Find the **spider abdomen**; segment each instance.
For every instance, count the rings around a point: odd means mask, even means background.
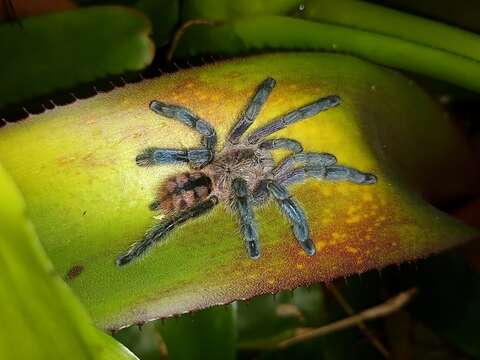
[[[205,200],[210,194],[212,190],[212,180],[202,172],[183,172],[169,178],[160,186],[157,201],[152,204],[152,209],[156,210],[160,209],[166,212],[175,212],[187,209],[199,202]]]

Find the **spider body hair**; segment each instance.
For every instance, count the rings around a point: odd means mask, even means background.
[[[161,116],[179,121],[196,131],[202,136],[202,147],[193,149],[164,149],[151,147],[143,150],[135,159],[138,166],[149,166],[173,163],[188,163],[193,171],[175,174],[160,184],[156,199],[150,206],[150,210],[161,210],[166,214],[165,218],[148,230],[141,241],[134,243],[128,251],[118,257],[116,261],[117,265],[122,266],[141,256],[151,246],[164,239],[169,232],[186,221],[204,215],[220,203],[236,213],[248,256],[252,259],[258,259],[260,255],[259,233],[255,219],[254,208],[263,204],[272,197],[290,224],[293,235],[301,247],[308,255],[313,256],[316,252],[314,243],[310,237],[307,215],[301,206],[288,191],[288,186],[313,178],[325,181],[349,181],[353,183],[366,185],[376,183],[376,176],[353,168],[337,164],[336,156],[326,153],[304,152],[302,144],[292,139],[284,138],[266,138],[276,132],[294,123],[311,117],[340,104],[340,97],[335,95],[327,96],[274,119],[262,127],[256,129],[246,138],[242,137],[254,122],[276,83],[274,79],[268,78],[261,83],[253,97],[249,101],[245,110],[230,132],[222,149],[216,154],[217,135],[214,128],[187,108],[154,100],[150,104],[151,110]],[[292,154],[278,164],[274,163],[272,152],[278,149],[289,150]]]
[[[212,179],[204,173],[199,171],[194,171],[192,172],[183,172],[174,175],[165,180],[159,187],[157,193],[157,198],[150,206],[150,210],[161,210],[166,213],[182,211],[198,203],[206,200],[212,191]]]
[[[184,172],[173,175],[160,184],[157,193],[157,199],[150,206],[150,210],[160,210],[166,213],[182,211],[200,202],[204,201],[211,195],[215,195],[219,200],[228,204],[230,208],[234,208],[231,187],[234,178],[242,178],[246,181],[249,192],[254,192],[263,180],[267,178],[274,166],[273,158],[269,152],[256,146],[239,144],[240,145],[228,145],[217,155],[216,159],[200,171]]]
[[[262,181],[268,177],[274,166],[274,162],[270,152],[259,148],[255,146],[241,144],[235,145],[227,144],[223,150],[219,153],[212,163],[203,169],[204,173],[212,179],[213,185],[212,193],[221,201],[226,202],[230,208],[234,208],[233,201],[232,183],[235,178],[242,178],[245,182],[250,193],[254,193]]]

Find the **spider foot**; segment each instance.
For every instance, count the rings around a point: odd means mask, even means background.
[[[247,252],[249,257],[254,260],[258,259],[260,256],[260,250],[259,250],[257,242],[253,241],[248,241],[246,244]]]
[[[377,177],[374,175],[369,173],[365,173],[353,168],[339,165],[335,166],[330,166],[325,169],[325,178],[328,180],[347,180],[354,183],[367,185],[371,184],[375,184],[377,181]]]
[[[154,153],[155,155],[156,148],[148,148],[143,151],[143,152],[136,156],[135,160],[137,165],[142,167],[151,166],[155,164]]]
[[[315,255],[316,251],[315,246],[313,242],[309,237],[307,240],[303,241],[299,241],[299,243],[303,250],[310,256],[311,256]]]
[[[364,173],[364,179],[362,183],[363,184],[375,184],[377,181],[377,177],[375,175],[368,173]]]

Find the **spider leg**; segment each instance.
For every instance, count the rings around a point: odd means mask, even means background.
[[[232,144],[237,144],[240,138],[251,125],[254,121],[275,85],[275,80],[269,77],[262,82],[258,88],[256,93],[251,99],[248,104],[242,116],[234,126],[229,135],[227,141]]]
[[[232,188],[234,196],[234,207],[240,219],[240,224],[243,234],[248,255],[252,259],[258,259],[260,255],[259,238],[253,211],[246,181],[241,178],[235,178],[232,182]]]
[[[160,115],[178,120],[196,131],[202,135],[202,145],[207,149],[213,151],[216,145],[217,139],[216,133],[214,129],[207,121],[203,120],[186,108],[182,106],[178,106],[164,103],[153,99],[150,104],[150,109]]]
[[[268,180],[262,180],[254,190],[252,193],[252,203],[255,207],[263,203],[268,199],[269,195],[269,190],[268,192],[267,184]]]
[[[190,163],[195,168],[200,168],[206,166],[213,158],[213,150],[207,149],[189,149],[185,150],[171,149],[163,149],[151,147],[146,149],[136,157],[136,162],[138,166],[148,166],[183,162]]]
[[[325,167],[317,166],[296,168],[286,173],[280,175],[277,179],[283,186],[289,186],[295,183],[301,182],[311,177],[331,181],[346,180],[358,184],[364,185],[375,184],[377,180],[376,176],[372,174],[362,172],[356,169],[340,165],[334,165]]]
[[[308,223],[304,212],[300,206],[292,197],[284,186],[274,181],[268,181],[267,186],[269,191],[275,199],[283,212],[291,223],[293,232],[297,240],[306,253],[311,256],[315,254],[316,250],[313,242],[310,238]]]
[[[327,110],[340,104],[340,96],[332,95],[320,99],[308,105],[302,107],[272,120],[271,122],[255,131],[248,137],[247,142],[251,144],[255,144],[260,140],[294,123],[304,119],[312,117],[323,111]]]
[[[277,167],[272,170],[272,174],[275,177],[280,177],[282,176],[299,164],[303,165],[303,167],[308,167],[323,168],[327,166],[334,165],[337,161],[334,155],[327,153],[302,152],[292,155],[288,157],[280,163]]]
[[[165,236],[177,226],[185,222],[190,219],[195,218],[211,210],[214,206],[218,204],[218,199],[214,195],[204,201],[197,204],[186,210],[173,215],[157,224],[147,231],[142,240],[133,244],[130,249],[116,259],[116,263],[118,266],[122,266],[141,256],[144,252],[156,243],[165,238]]]
[[[327,166],[325,169],[325,179],[334,181],[337,180],[347,180],[354,183],[361,184],[372,184],[376,183],[377,179],[375,175],[369,173],[365,173],[353,168],[348,167],[340,165],[333,166]]]
[[[277,139],[272,139],[266,140],[262,142],[259,144],[259,148],[266,150],[271,150],[278,149],[282,148],[290,151],[294,153],[299,153],[303,152],[303,146],[297,141],[292,139],[284,138],[275,138]]]

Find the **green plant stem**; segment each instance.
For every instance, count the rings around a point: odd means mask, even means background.
[[[184,41],[179,45],[177,56],[184,57],[192,55],[215,54],[224,54],[231,55],[258,50],[272,49],[283,50],[311,50],[347,53],[384,65],[421,74],[452,83],[474,91],[480,92],[480,62],[444,50],[438,49],[390,36],[346,27],[281,16],[260,16],[252,18],[240,18],[226,24],[214,28],[200,25],[193,27],[186,33]],[[237,39],[236,44],[232,45],[231,39]]]
[[[301,17],[307,19],[371,32],[386,35],[421,45],[443,50],[450,53],[463,56],[480,62],[480,36],[443,23],[408,14],[396,10],[362,1],[350,0],[337,0],[333,7],[330,1],[322,0],[306,1]]]

